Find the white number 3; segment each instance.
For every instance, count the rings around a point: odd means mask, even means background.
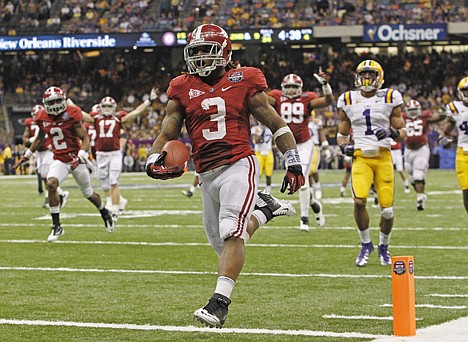
[[[202,101],[201,105],[203,109],[207,110],[211,106],[217,106],[217,113],[210,115],[210,121],[217,122],[217,131],[211,131],[208,129],[203,129],[202,131],[203,137],[207,140],[213,140],[222,139],[226,134],[226,123],[225,119],[226,115],[226,108],[224,99],[220,97],[213,98],[209,98]]]

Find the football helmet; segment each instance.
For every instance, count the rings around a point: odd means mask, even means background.
[[[287,74],[283,79],[281,84],[282,90],[282,95],[289,98],[294,98],[302,95],[302,91],[303,83],[302,78],[295,74]]]
[[[465,105],[468,105],[468,77],[463,77],[465,78],[461,79],[457,87],[458,95]]]
[[[32,109],[31,111],[31,115],[34,120],[36,115],[39,111],[40,111],[44,109],[45,108],[41,105],[35,105]]]
[[[67,105],[66,100],[66,96],[63,90],[55,86],[47,88],[43,95],[43,103],[44,107],[48,114],[53,115],[58,115],[65,111]]]
[[[355,87],[363,91],[368,92],[379,89],[384,82],[384,72],[380,64],[373,60],[366,60],[361,62],[356,69],[355,80]]]
[[[114,115],[117,105],[116,101],[112,98],[113,97],[108,96],[102,99],[99,105],[100,109],[99,112],[105,116],[110,116]]]
[[[189,74],[198,74],[199,76],[206,77],[210,75],[212,71],[219,67],[225,67],[231,60],[232,49],[230,40],[228,35],[224,29],[214,24],[202,24],[194,29],[188,38],[188,43],[184,49],[184,59],[186,62]]]
[[[420,103],[416,100],[411,100],[406,104],[405,109],[406,113],[409,118],[413,118],[413,119],[421,115],[421,107]]]

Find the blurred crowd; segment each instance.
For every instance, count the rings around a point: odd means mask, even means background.
[[[212,22],[212,18],[216,17],[217,24],[232,29],[298,27],[341,25],[384,24],[423,24],[467,21],[468,13],[465,0],[353,0],[309,0],[305,1],[291,0],[149,0],[132,0],[128,1],[116,0],[106,1],[74,0],[67,1],[55,0],[11,0],[1,2],[0,35],[33,34],[37,28],[49,33],[82,33],[137,32],[167,30],[191,30],[200,24]]]

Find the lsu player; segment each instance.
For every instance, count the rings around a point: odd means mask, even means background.
[[[39,146],[35,154],[36,160],[36,168],[41,182],[44,182],[45,187],[47,190],[47,174],[49,171],[50,165],[53,160],[53,154],[51,146],[51,139],[46,135],[41,146]],[[30,147],[31,145],[37,137],[39,132],[39,128],[35,121],[36,114],[45,108],[41,105],[35,105],[32,109],[30,118],[26,118],[24,123],[25,127],[25,130],[22,137],[23,143],[26,147]],[[60,208],[64,207],[69,196],[69,191],[63,191],[60,186],[56,189],[60,199]],[[49,208],[48,191],[46,191],[45,200],[42,208]]]
[[[263,192],[271,193],[271,187],[273,170],[274,166],[273,145],[272,146],[273,139],[273,135],[270,129],[259,122],[257,125],[251,127],[251,136],[254,146],[255,153],[259,161],[260,167],[259,173],[260,178],[264,172],[265,173],[266,181],[266,186]]]
[[[444,129],[443,135],[440,140],[441,145],[448,145],[453,141],[449,137],[455,126],[458,131],[458,138],[456,158],[456,170],[458,181],[462,190],[464,206],[467,213],[468,213],[468,77],[464,77],[459,83],[457,87],[457,91],[460,101],[453,101],[446,105],[447,122]]]
[[[406,137],[405,123],[402,117],[400,107],[403,103],[402,95],[395,89],[380,89],[384,81],[384,72],[379,63],[373,60],[365,60],[358,65],[355,74],[355,85],[358,90],[348,91],[341,95],[336,103],[340,113],[340,121],[338,127],[337,141],[343,154],[354,158],[352,165],[352,188],[354,203],[354,216],[359,232],[361,243],[361,250],[356,260],[356,266],[364,266],[368,263],[369,255],[375,250],[370,236],[369,221],[369,216],[366,206],[367,198],[373,182],[376,188],[381,208],[380,233],[378,252],[381,265],[391,265],[391,258],[388,249],[394,218],[393,204],[394,200],[394,169],[390,150],[391,140],[403,141]],[[354,143],[350,143],[349,135],[352,128]]]
[[[312,154],[314,146],[308,126],[313,108],[322,108],[331,104],[333,99],[332,93],[332,89],[327,79],[327,75],[319,69],[319,74],[313,74],[322,85],[322,89],[325,96],[320,98],[315,92],[303,92],[303,81],[297,74],[289,74],[285,76],[281,84],[281,90],[274,89],[269,93],[268,98],[269,102],[283,119],[291,130],[296,140],[301,160],[302,171],[305,175],[309,175],[312,163]],[[325,218],[322,212],[322,205],[311,197],[310,186],[308,176],[304,185],[299,192],[301,216],[300,227],[300,231],[309,231],[309,209],[311,207],[315,215],[316,222],[318,226],[325,226]]]
[[[324,131],[323,126],[323,121],[321,116],[317,117],[316,118],[315,111],[312,111],[311,115],[311,119],[308,124],[314,146],[313,148],[312,163],[309,175],[309,182],[311,194],[311,202],[314,195],[315,195],[315,199],[320,200],[322,199],[322,195],[321,186],[319,178],[318,170],[321,160],[321,153],[323,152],[326,162],[329,162],[331,159],[331,152],[329,148],[329,144]]]
[[[52,217],[53,225],[47,240],[51,242],[57,241],[60,235],[64,234],[60,219],[60,201],[57,189],[61,183],[65,181],[71,172],[83,195],[87,199],[99,210],[107,231],[113,231],[114,222],[110,213],[105,207],[98,193],[93,192],[90,173],[86,165],[86,158],[88,160],[89,138],[82,122],[83,117],[81,109],[76,106],[67,105],[67,99],[63,89],[53,86],[46,89],[43,95],[43,102],[44,108],[37,113],[35,119],[39,132],[36,138],[24,155],[15,165],[16,168],[27,162],[32,155],[44,141],[46,136],[51,137],[51,145],[54,159],[50,166],[47,176],[47,187],[49,194],[49,209]]]
[[[424,111],[421,110],[421,104],[416,100],[409,100],[404,109],[403,115],[407,132],[406,146],[404,155],[405,163],[405,168],[409,174],[410,181],[416,192],[416,207],[419,211],[424,210],[427,197],[425,193],[425,179],[429,166],[430,152],[427,133],[429,124],[439,122],[445,119],[446,115],[439,113],[432,113],[428,110]]]
[[[99,107],[99,111],[91,114],[83,114],[84,121],[94,125],[96,132],[96,138],[95,143],[98,178],[101,184],[102,189],[106,192],[106,197],[110,192],[111,204],[110,208],[114,221],[118,220],[119,212],[126,202],[120,194],[119,181],[122,169],[122,155],[120,142],[122,129],[122,125],[130,122],[147,109],[157,99],[158,93],[157,89],[153,88],[148,99],[141,104],[134,110],[128,113],[125,111],[116,111],[117,103],[112,97],[108,96],[104,97],[100,102]]]

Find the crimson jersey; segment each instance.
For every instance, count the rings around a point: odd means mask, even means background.
[[[312,138],[308,126],[312,109],[310,105],[310,101],[318,97],[315,92],[306,92],[299,96],[291,99],[282,95],[282,90],[273,90],[268,94],[276,100],[275,109],[277,112],[284,120],[291,130],[297,143],[302,143],[307,141]]]
[[[259,69],[251,67],[240,67],[226,72],[216,85],[212,86],[205,83],[197,76],[185,74],[174,78],[170,83],[167,92],[167,96],[178,104],[185,116],[185,122],[192,146],[192,154],[195,165],[196,171],[200,173],[225,165],[229,165],[249,155],[255,155],[250,143],[250,131],[248,99],[256,93],[267,89],[267,84],[264,75]]]
[[[116,113],[116,116],[106,116],[97,113],[93,116],[94,120],[94,125],[96,132],[95,149],[99,152],[103,152],[116,151],[120,150],[120,144],[121,130],[122,128],[121,119],[128,113],[124,111],[119,111],[121,112]]]
[[[32,118],[29,117],[25,119],[24,125],[29,128],[30,136],[30,138],[33,137],[37,136],[39,129],[38,125],[36,123]],[[51,140],[48,135],[46,135],[43,142],[41,146],[38,147],[37,151],[41,152],[44,151],[48,150],[51,144]]]
[[[54,154],[54,159],[59,160],[66,163],[71,162],[73,158],[70,154],[77,155],[81,145],[81,140],[76,135],[73,126],[82,121],[83,117],[80,107],[75,106],[67,106],[64,112],[57,116],[48,114],[45,109],[38,112],[35,120],[40,129],[44,131],[51,139],[52,143],[52,150]]]
[[[427,120],[431,115],[431,111],[423,111],[419,117],[413,118],[407,117],[406,113],[402,113],[405,122],[407,133],[406,147],[410,149],[417,149],[424,145],[428,143],[428,139],[427,135],[428,125],[429,124]]]

